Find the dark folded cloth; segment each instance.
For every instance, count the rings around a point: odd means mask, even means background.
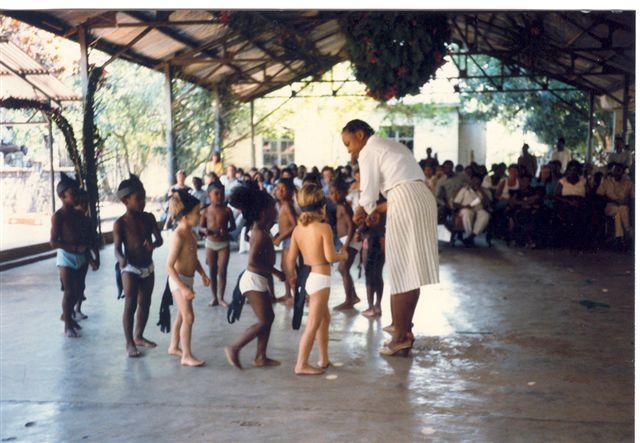
[[[245,298],[239,288],[240,280],[245,272],[242,272],[238,278],[237,283],[234,289],[231,302],[229,305],[227,313],[227,321],[231,324],[240,319],[241,313],[245,302]]]
[[[169,306],[173,305],[173,299],[171,291],[169,285],[168,279],[167,279],[160,307],[159,314],[159,320],[157,324],[160,328],[161,332],[169,333],[171,329],[171,315]]]
[[[118,293],[117,294],[117,299],[125,298],[124,294],[122,278],[120,266],[118,261],[116,261],[115,266],[115,272],[117,289]]]
[[[296,285],[294,289],[294,305],[292,323],[292,328],[295,330],[300,329],[302,320],[307,293],[305,288],[307,279],[310,273],[311,267],[301,264],[297,269],[297,274]]]

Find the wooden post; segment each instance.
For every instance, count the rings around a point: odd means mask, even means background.
[[[175,184],[177,168],[177,164],[175,152],[174,113],[174,99],[172,87],[172,70],[171,65],[167,63],[164,68],[165,78],[165,100],[167,117],[166,138],[167,150],[168,180],[170,185]]]
[[[629,74],[625,74],[624,79],[623,99],[622,120],[622,135],[625,145],[628,140],[628,136],[627,131],[628,133],[629,103],[629,82],[630,84]]]
[[[255,135],[254,112],[254,100],[252,99],[250,103],[250,113],[251,135],[251,161],[252,167],[256,167],[256,158],[255,139]]]
[[[52,213],[55,213],[56,209],[55,177],[54,163],[53,146],[53,133],[52,122],[52,118],[43,113],[48,122],[48,127],[47,146],[49,151],[50,167],[50,183],[52,203]]]
[[[592,89],[589,94],[589,114],[588,127],[587,142],[586,163],[590,163],[592,156],[593,130],[593,124],[594,102],[595,95]]]
[[[222,136],[223,129],[222,114],[223,112],[221,100],[221,92],[219,88],[217,88],[215,93],[214,128],[214,144],[213,149],[214,153],[221,154],[222,150],[223,137]]]
[[[82,94],[83,102],[86,98],[88,87],[88,57],[86,35],[86,28],[83,26],[79,26],[78,31],[78,42],[80,46],[80,59],[79,63],[81,82]]]

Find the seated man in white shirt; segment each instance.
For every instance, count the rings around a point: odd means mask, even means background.
[[[489,206],[491,202],[490,196],[481,185],[482,181],[480,176],[474,174],[471,179],[471,184],[464,185],[458,192],[453,201],[454,208],[460,212],[465,233],[467,237],[464,240],[465,246],[470,247],[474,245],[474,237],[485,231],[490,219],[490,214],[485,208]]]

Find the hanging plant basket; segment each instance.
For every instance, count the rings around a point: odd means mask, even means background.
[[[446,15],[441,13],[383,12],[354,12],[341,20],[341,26],[346,38],[349,57],[354,67],[356,79],[367,85],[367,94],[377,100],[385,101],[419,93],[421,87],[435,76],[437,69],[445,63],[446,45],[450,40],[450,30]]]

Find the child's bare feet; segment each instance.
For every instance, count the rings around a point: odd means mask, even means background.
[[[298,375],[320,375],[324,373],[324,370],[319,368],[314,367],[310,365],[306,364],[307,365],[300,366],[296,366],[295,370],[295,374]]]
[[[140,346],[147,348],[154,348],[158,345],[156,343],[146,339],[147,338],[141,337],[134,339],[134,341],[135,345]]]
[[[374,308],[374,312],[376,316],[381,316],[382,314],[381,307],[379,306],[375,306]]]
[[[211,300],[208,305],[211,307],[218,306],[220,304],[217,298],[215,298]]]
[[[333,310],[340,311],[344,311],[353,309],[354,305],[353,302],[349,301],[345,301],[345,302],[341,304],[334,307]]]
[[[238,369],[243,369],[240,363],[239,358],[239,351],[235,350],[232,347],[228,346],[224,348],[224,350],[225,354],[230,365],[234,366]]]
[[[82,327],[74,320],[72,320],[71,323],[72,328],[77,329],[82,329]]]
[[[135,345],[136,344],[129,344],[126,346],[126,350],[128,357],[132,358],[136,358],[141,356],[142,355]]]
[[[392,324],[383,328],[383,331],[389,333],[393,334],[395,331],[395,326]]]
[[[88,316],[79,310],[76,311],[76,315],[79,319],[83,320],[88,318]]]
[[[351,301],[353,304],[354,305],[360,302],[361,300],[356,294]]]
[[[278,298],[277,297],[277,302],[282,303],[284,303],[288,305],[291,304],[293,304],[293,296],[289,295],[284,295]]]
[[[318,361],[317,366],[321,369],[326,369],[334,365],[329,361],[326,362]]]
[[[182,356],[184,357],[181,360],[181,364],[184,366],[197,367],[205,365],[205,361],[197,359],[196,358],[192,356],[186,357]]]
[[[265,358],[256,358],[253,363],[254,368],[255,367],[267,367],[278,366],[282,363],[281,362],[276,360],[264,357]]]
[[[75,329],[71,327],[72,328],[65,329],[65,336],[71,338],[77,338],[81,337],[81,334]]]
[[[374,308],[370,308],[361,313],[363,314],[362,315],[369,318],[376,317],[377,315]]]
[[[222,305],[223,307],[228,308],[229,305],[228,304],[222,297],[220,300],[221,307]]]
[[[169,347],[168,352],[169,355],[177,356],[182,357],[182,350],[178,347]]]

